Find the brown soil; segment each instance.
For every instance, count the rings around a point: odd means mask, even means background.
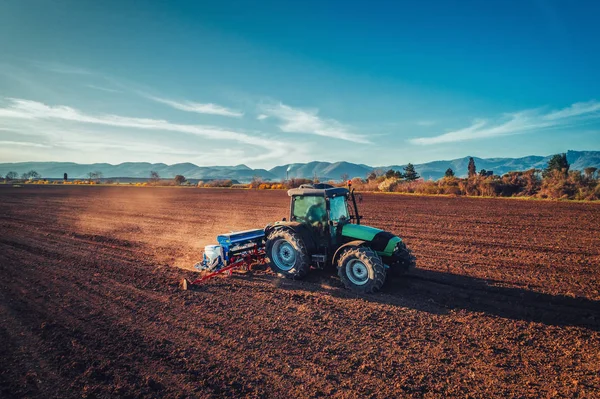
[[[265,271],[211,280],[195,292],[178,290],[178,279],[196,274],[178,267],[191,268],[219,232],[259,227],[287,215],[288,199],[286,192],[118,187],[0,187],[0,397],[302,397],[599,397],[600,389],[600,206],[594,204],[378,195],[363,195],[364,223],[389,230],[403,237],[418,259],[418,270],[405,278],[387,283],[383,293],[359,297],[343,289],[335,274],[315,271],[306,281],[281,280]]]

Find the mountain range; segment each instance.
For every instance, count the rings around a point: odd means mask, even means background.
[[[277,181],[288,178],[311,178],[315,176],[322,180],[340,180],[342,176],[363,178],[373,170],[386,171],[390,169],[401,170],[407,165],[372,166],[347,162],[321,162],[316,161],[307,163],[296,163],[277,166],[271,169],[252,169],[245,165],[229,166],[200,166],[190,163],[181,163],[170,165],[162,163],[128,162],[115,165],[105,163],[83,164],[68,162],[38,162],[0,163],[0,176],[4,176],[10,171],[16,172],[20,175],[34,169],[44,178],[62,178],[65,172],[71,178],[85,178],[90,172],[99,171],[106,178],[148,178],[151,171],[155,171],[163,178],[172,178],[176,175],[181,175],[191,179],[231,179],[246,183],[256,176],[266,180]],[[520,158],[483,158],[473,157],[478,171],[484,169],[501,175],[510,171],[527,170],[533,168],[543,169],[551,156],[528,156]],[[415,165],[415,169],[423,178],[436,180],[444,176],[445,171],[450,167],[458,177],[465,177],[470,156],[462,158],[429,162]],[[570,151],[566,154],[572,170],[582,170],[587,167],[596,167],[600,169],[600,151]]]

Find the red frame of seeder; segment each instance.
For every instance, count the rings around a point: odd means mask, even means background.
[[[236,255],[231,256],[228,262],[228,265],[219,270],[201,277],[189,283],[193,285],[199,284],[218,275],[228,272],[228,276],[232,274],[233,269],[245,267],[250,271],[254,265],[266,263],[265,256],[265,251],[263,246],[259,247],[256,243],[253,248],[249,250]]]

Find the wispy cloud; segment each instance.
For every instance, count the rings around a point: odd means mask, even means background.
[[[121,93],[122,91],[120,90],[109,88],[104,87],[91,84],[87,84],[86,87],[101,91],[113,93]]]
[[[275,105],[261,105],[260,108],[264,115],[278,119],[283,123],[278,126],[283,132],[312,134],[332,138],[344,140],[359,143],[369,143],[369,140],[363,135],[352,133],[350,127],[339,122],[333,119],[323,119],[318,116],[318,109],[308,110],[290,107],[290,106],[280,103]]]
[[[268,118],[269,116],[264,114],[260,114],[255,118],[258,120],[264,120]]]
[[[13,146],[24,146],[28,147],[45,148],[51,148],[52,146],[46,144],[30,142],[15,141],[7,140],[0,140],[0,145]]]
[[[240,118],[245,114],[240,111],[231,109],[212,103],[199,103],[188,101],[178,101],[147,95],[145,97],[159,103],[165,104],[177,109],[189,112],[193,112],[203,114],[208,114]]]
[[[410,139],[409,142],[419,145],[430,145],[471,140],[532,132],[551,128],[571,126],[581,124],[593,119],[600,119],[600,102],[593,101],[575,103],[568,107],[562,109],[545,112],[539,109],[533,109],[512,113],[505,114],[497,120],[493,121],[482,119],[474,120],[471,126],[432,137],[423,137]]]
[[[213,140],[219,140],[258,147],[262,149],[261,154],[251,159],[260,160],[275,158],[282,158],[289,150],[289,144],[257,135],[250,135],[245,133],[213,126],[191,125],[172,123],[167,120],[127,117],[111,114],[96,115],[88,114],[67,106],[51,106],[35,101],[20,99],[8,98],[9,105],[0,109],[0,118],[30,120],[50,120],[89,124],[122,128],[127,128],[173,132],[188,134],[202,137]]]
[[[37,67],[44,70],[52,72],[64,74],[87,75],[91,75],[95,74],[92,71],[82,68],[65,64],[58,62],[34,61],[33,60],[32,64]]]

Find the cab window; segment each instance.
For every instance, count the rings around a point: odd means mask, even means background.
[[[306,222],[310,223],[321,222],[326,222],[326,206],[324,197],[314,196],[305,196],[303,197],[295,197],[294,201],[293,212],[294,219],[300,222]]]
[[[338,196],[330,199],[330,219],[334,222],[338,222],[342,219],[348,220],[349,216],[346,199],[344,196]]]

